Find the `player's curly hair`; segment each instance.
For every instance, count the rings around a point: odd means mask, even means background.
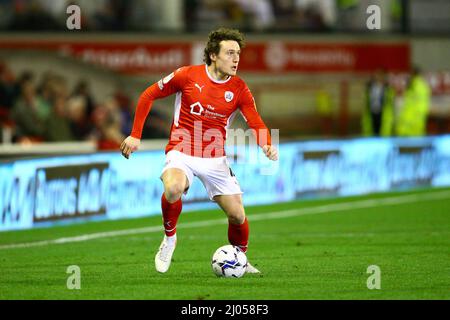
[[[232,40],[238,42],[241,49],[245,47],[245,42],[243,34],[239,30],[235,29],[223,28],[223,27],[216,30],[210,32],[208,36],[208,41],[204,50],[204,57],[203,61],[209,66],[212,62],[210,56],[212,54],[219,54],[220,48],[220,42],[225,40]]]

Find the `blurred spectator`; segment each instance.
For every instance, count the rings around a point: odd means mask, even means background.
[[[10,0],[0,0],[0,29],[7,29],[11,22],[14,16],[14,11]]]
[[[403,98],[403,104],[400,109],[396,124],[396,133],[400,136],[421,136],[426,134],[426,127],[430,104],[430,88],[428,84],[421,74],[421,70],[416,66],[411,73],[408,85]]]
[[[260,31],[268,29],[272,27],[275,22],[275,18],[272,5],[270,0],[233,0],[232,2],[236,3],[242,10],[246,15],[249,23],[247,24],[250,28],[250,30],[255,30]]]
[[[66,79],[62,76],[49,71],[49,72],[44,73],[40,84],[38,87],[38,111],[39,115],[44,122],[47,119],[51,112],[53,103],[52,101],[57,98],[66,99],[68,95],[68,91]]]
[[[16,82],[14,75],[5,63],[0,63],[0,100],[4,106],[0,106],[0,123],[3,129],[7,127],[12,130],[13,142],[29,143],[45,141],[53,142],[66,141],[78,141],[93,140],[97,142],[102,149],[118,148],[119,144],[131,130],[133,122],[135,105],[121,87],[116,88],[114,95],[104,100],[102,104],[96,105],[87,80],[82,79],[77,82],[70,96],[66,78],[51,71],[46,71],[41,75],[39,84],[36,89],[34,84],[36,76],[33,72],[26,70],[21,72]],[[171,120],[157,108],[152,109],[152,119],[145,124],[143,135],[146,139],[168,137]]]
[[[37,103],[38,113],[40,118],[45,121],[51,113],[52,106],[51,105],[51,101],[53,97],[53,93],[52,91],[50,74],[48,73],[43,75],[43,77],[41,82],[37,90],[38,96]]]
[[[45,137],[47,141],[52,142],[70,141],[74,139],[71,128],[70,123],[67,117],[66,104],[66,99],[61,95],[54,98],[52,102],[52,111],[46,121]]]
[[[294,0],[271,0],[275,17],[276,17],[276,30],[289,30],[294,28],[295,24],[295,14],[296,10]]]
[[[86,80],[82,80],[80,81],[79,81],[74,90],[72,94],[72,97],[83,99],[86,106],[86,113],[88,118],[91,118],[93,112],[95,107],[95,102],[93,97],[91,93],[89,85]]]
[[[108,119],[108,125],[113,126],[119,132],[120,132],[121,120],[121,116],[119,104],[117,100],[114,96],[110,96],[104,101],[103,105],[105,106],[108,116],[107,121]]]
[[[334,0],[296,0],[295,3],[295,16],[296,24],[293,26],[297,29],[313,31],[320,31],[327,30],[332,28],[335,22],[335,11]]]
[[[170,123],[167,118],[162,112],[158,110],[158,107],[153,107],[151,112],[144,125],[142,135],[142,139],[157,139],[168,138],[170,129]]]
[[[70,124],[71,130],[73,134],[75,139],[79,141],[87,140],[92,127],[90,119],[87,117],[86,108],[86,104],[84,99],[80,97],[71,97],[67,102],[68,117]]]
[[[220,25],[228,25],[227,21],[229,21],[227,14],[227,6],[229,5],[229,1],[225,0],[199,0],[198,10],[195,15],[195,19],[189,22],[195,25],[188,27],[198,31],[204,31],[209,30],[214,27]]]
[[[0,61],[0,108],[8,109],[12,108],[15,95],[15,81],[14,76],[12,72],[9,68],[6,63]]]
[[[24,84],[28,82],[32,83],[34,80],[35,76],[33,72],[26,70],[21,73],[18,78],[14,85],[13,101],[16,101],[21,95]]]
[[[402,26],[402,19],[403,19],[404,15],[404,9],[402,5],[402,0],[391,0],[390,8],[390,19],[392,27],[392,29],[397,31],[401,30],[402,27],[406,30],[406,26]]]
[[[119,106],[121,128],[120,132],[125,136],[126,136],[131,132],[134,118],[133,113],[134,107],[132,104],[130,99],[121,88],[117,88],[115,93],[113,95]]]
[[[129,6],[129,10],[128,19],[126,27],[127,30],[153,30],[157,28],[161,23],[164,17],[160,12],[160,8],[162,1],[158,0],[134,0],[132,1],[127,1]],[[196,13],[195,9],[185,10],[184,9],[186,26],[188,25],[187,20],[187,16],[190,12],[194,17]],[[184,8],[192,8],[189,6],[199,0],[192,0],[192,4],[184,5]],[[182,0],[178,0],[180,5],[183,5]]]
[[[329,91],[322,88],[317,91],[315,95],[317,114],[319,120],[320,132],[322,136],[328,136],[332,135],[333,131],[333,117],[332,100]]]
[[[15,141],[21,142],[34,141],[41,141],[44,133],[44,123],[40,117],[38,111],[37,100],[34,86],[31,81],[26,81],[22,83],[21,93],[19,98],[11,111],[11,119],[16,123],[15,134]]]
[[[93,25],[94,29],[99,30],[118,31],[126,29],[128,19],[130,11],[130,1],[122,0],[105,0],[103,6],[99,7],[93,15]]]
[[[184,15],[185,27],[187,32],[193,32],[197,30],[197,23],[196,25],[197,17],[197,12],[199,9],[201,2],[201,0],[184,0]]]
[[[142,139],[151,139],[168,138],[171,122],[171,120],[160,110],[162,106],[156,104],[152,109],[148,118],[144,125],[142,136]],[[134,118],[135,106],[136,106],[126,94],[119,87],[114,94],[114,99],[117,104],[118,109],[118,114],[115,116],[116,120],[119,118],[118,122],[120,123],[120,132],[125,138],[131,132]]]
[[[388,83],[385,71],[379,69],[371,78],[367,84],[366,89],[366,104],[363,112],[362,121],[363,135],[386,136],[390,136],[393,134],[394,114],[394,104],[395,94],[393,88]]]
[[[60,95],[67,99],[69,96],[69,91],[67,81],[65,77],[61,75],[56,75],[56,74],[52,76],[51,86],[52,90],[52,96],[56,96]]]
[[[319,31],[328,30],[351,31],[365,31],[365,10],[372,1],[364,0],[181,0],[166,2],[158,0],[39,0],[0,0],[0,29],[37,31],[41,30],[66,31],[67,7],[73,3],[81,8],[81,20],[82,30],[107,31],[136,31],[140,30],[163,31],[179,31],[179,23],[169,25],[171,11],[184,12],[184,31],[191,32],[205,31],[220,26],[238,28],[248,32],[277,31]],[[409,22],[405,18],[405,11],[408,1],[398,0],[383,1],[379,0],[375,3],[383,4],[383,8],[386,12],[386,26],[390,25],[389,30],[402,30],[406,33]],[[446,9],[444,1],[431,1],[430,8],[437,6]]]
[[[14,30],[55,30],[62,29],[64,25],[61,25],[42,5],[38,0],[32,0],[30,1],[15,1],[14,6],[15,12],[11,22],[8,28]]]
[[[15,87],[14,76],[6,63],[0,61],[0,127],[1,139],[0,141],[9,143],[12,142],[12,139],[14,123],[10,119],[10,111],[14,103],[14,93]]]
[[[110,97],[102,104],[96,107],[93,113],[93,121],[94,127],[89,136],[91,140],[96,141],[99,149],[104,150],[109,150],[118,149],[121,142],[125,137],[120,131],[121,125],[121,117],[118,102],[114,97]]]
[[[337,19],[336,30],[358,30],[362,29],[360,25],[361,24],[358,8],[360,4],[360,0],[337,0]]]

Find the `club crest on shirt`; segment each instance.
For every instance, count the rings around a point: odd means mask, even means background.
[[[234,93],[230,91],[226,91],[224,96],[226,101],[226,102],[230,102],[233,98],[234,97]]]

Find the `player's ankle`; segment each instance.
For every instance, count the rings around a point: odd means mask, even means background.
[[[175,234],[168,236],[170,235],[166,235],[167,242],[170,244],[171,244],[175,243],[177,238],[176,233]]]

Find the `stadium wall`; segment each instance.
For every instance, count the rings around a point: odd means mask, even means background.
[[[272,162],[266,159],[256,147],[229,146],[227,153],[229,162],[244,191],[244,205],[276,203],[300,199],[357,195],[425,187],[450,186],[450,135],[433,137],[413,138],[332,140],[284,143],[280,145],[280,162]],[[57,156],[2,162],[0,166],[0,231],[25,229],[94,220],[132,218],[160,214],[160,197],[163,191],[159,176],[164,163],[164,150],[136,152],[130,160],[126,160],[118,153],[103,153]],[[214,203],[210,202],[200,181],[195,179],[184,201],[184,210],[189,211],[214,207]]]

